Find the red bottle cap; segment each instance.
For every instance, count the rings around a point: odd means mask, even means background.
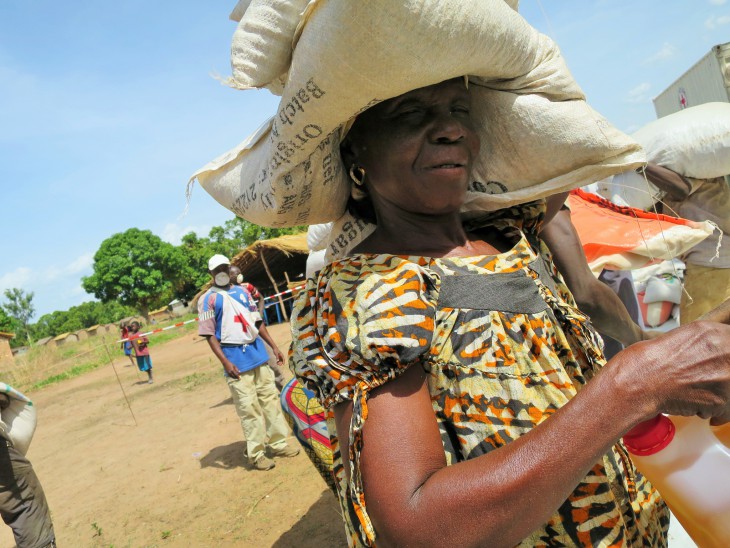
[[[659,415],[654,418],[644,422],[640,423],[623,436],[623,440],[625,446],[630,453],[639,456],[646,456],[654,454],[665,448],[673,439],[675,432],[675,425],[669,418],[663,415]]]

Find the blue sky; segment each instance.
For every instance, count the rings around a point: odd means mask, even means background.
[[[91,273],[93,255],[104,238],[133,226],[150,230],[175,244],[190,229],[205,235],[210,227],[233,217],[197,186],[185,217],[185,183],[190,173],[242,140],[275,111],[277,99],[266,91],[235,91],[221,85],[212,75],[229,75],[229,42],[236,25],[227,18],[236,2],[179,1],[162,3],[133,0],[112,3],[102,0],[0,0],[0,290],[16,286],[35,293],[36,317],[92,299],[81,289],[80,278]],[[557,40],[577,81],[582,85],[592,106],[623,130],[631,132],[655,118],[651,100],[716,44],[730,41],[730,3],[726,0],[539,0],[521,0],[520,11],[531,24]]]

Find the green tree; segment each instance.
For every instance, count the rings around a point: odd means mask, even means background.
[[[65,311],[57,311],[41,316],[33,327],[33,331],[36,339],[52,336],[87,328],[99,324],[105,324],[114,323],[123,318],[135,314],[135,310],[114,300],[107,303],[96,301],[89,301],[72,307]]]
[[[135,307],[147,319],[150,309],[160,306],[170,301],[185,264],[184,257],[178,248],[162,240],[150,231],[131,228],[124,232],[116,234],[104,240],[94,257],[93,274],[82,279],[82,285],[86,291],[106,303],[116,300],[122,305]]]
[[[175,288],[176,296],[185,299],[191,299],[210,279],[207,268],[208,259],[215,254],[223,254],[231,259],[242,250],[257,240],[268,239],[288,234],[293,234],[303,231],[307,227],[279,228],[266,228],[248,222],[237,217],[225,222],[223,226],[215,226],[211,228],[207,237],[200,237],[193,232],[186,234],[178,248],[184,257],[185,265],[181,276]]]
[[[258,240],[262,240],[269,239],[291,234],[296,234],[304,231],[308,228],[304,226],[281,228],[274,228],[264,227],[253,224],[239,217],[235,217],[225,222],[223,226],[223,232],[226,238],[235,249],[234,254]],[[213,235],[211,230],[211,239]]]
[[[35,309],[32,302],[34,294],[33,292],[26,292],[18,288],[5,289],[4,295],[7,300],[3,305],[6,314],[13,318],[17,323],[19,333],[16,338],[17,344],[32,344],[33,340],[29,329],[30,319],[35,315]]]
[[[2,307],[0,307],[0,332],[11,333],[15,333],[16,325],[14,319],[8,315]]]

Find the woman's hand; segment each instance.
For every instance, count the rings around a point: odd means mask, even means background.
[[[614,371],[619,391],[643,406],[648,413],[647,419],[658,413],[686,416],[697,415],[704,418],[713,418],[713,425],[730,421],[730,326],[708,321],[697,321],[674,330],[655,340],[639,343],[625,350],[615,357],[607,368],[619,367]]]

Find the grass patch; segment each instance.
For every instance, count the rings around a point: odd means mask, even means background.
[[[118,338],[115,334],[106,334],[105,337],[94,337],[59,347],[33,347],[24,355],[16,359],[16,365],[10,369],[0,372],[0,377],[6,382],[21,390],[30,391],[43,388],[87,373],[105,365],[109,365],[109,354],[115,359],[126,358],[121,354],[120,345],[115,342]],[[150,349],[189,334],[197,328],[196,321],[189,324],[150,336]],[[143,332],[195,318],[197,314],[189,314],[167,322],[143,327]],[[199,384],[209,379],[191,379],[185,384]]]
[[[73,378],[100,367],[104,363],[90,363],[82,365],[75,366],[61,373],[42,380],[30,386],[30,390],[39,389],[54,384],[61,381]]]
[[[175,381],[175,385],[179,386],[183,391],[192,391],[197,387],[210,382],[220,376],[220,372],[216,370],[217,371],[207,371],[203,373],[193,373]]]

